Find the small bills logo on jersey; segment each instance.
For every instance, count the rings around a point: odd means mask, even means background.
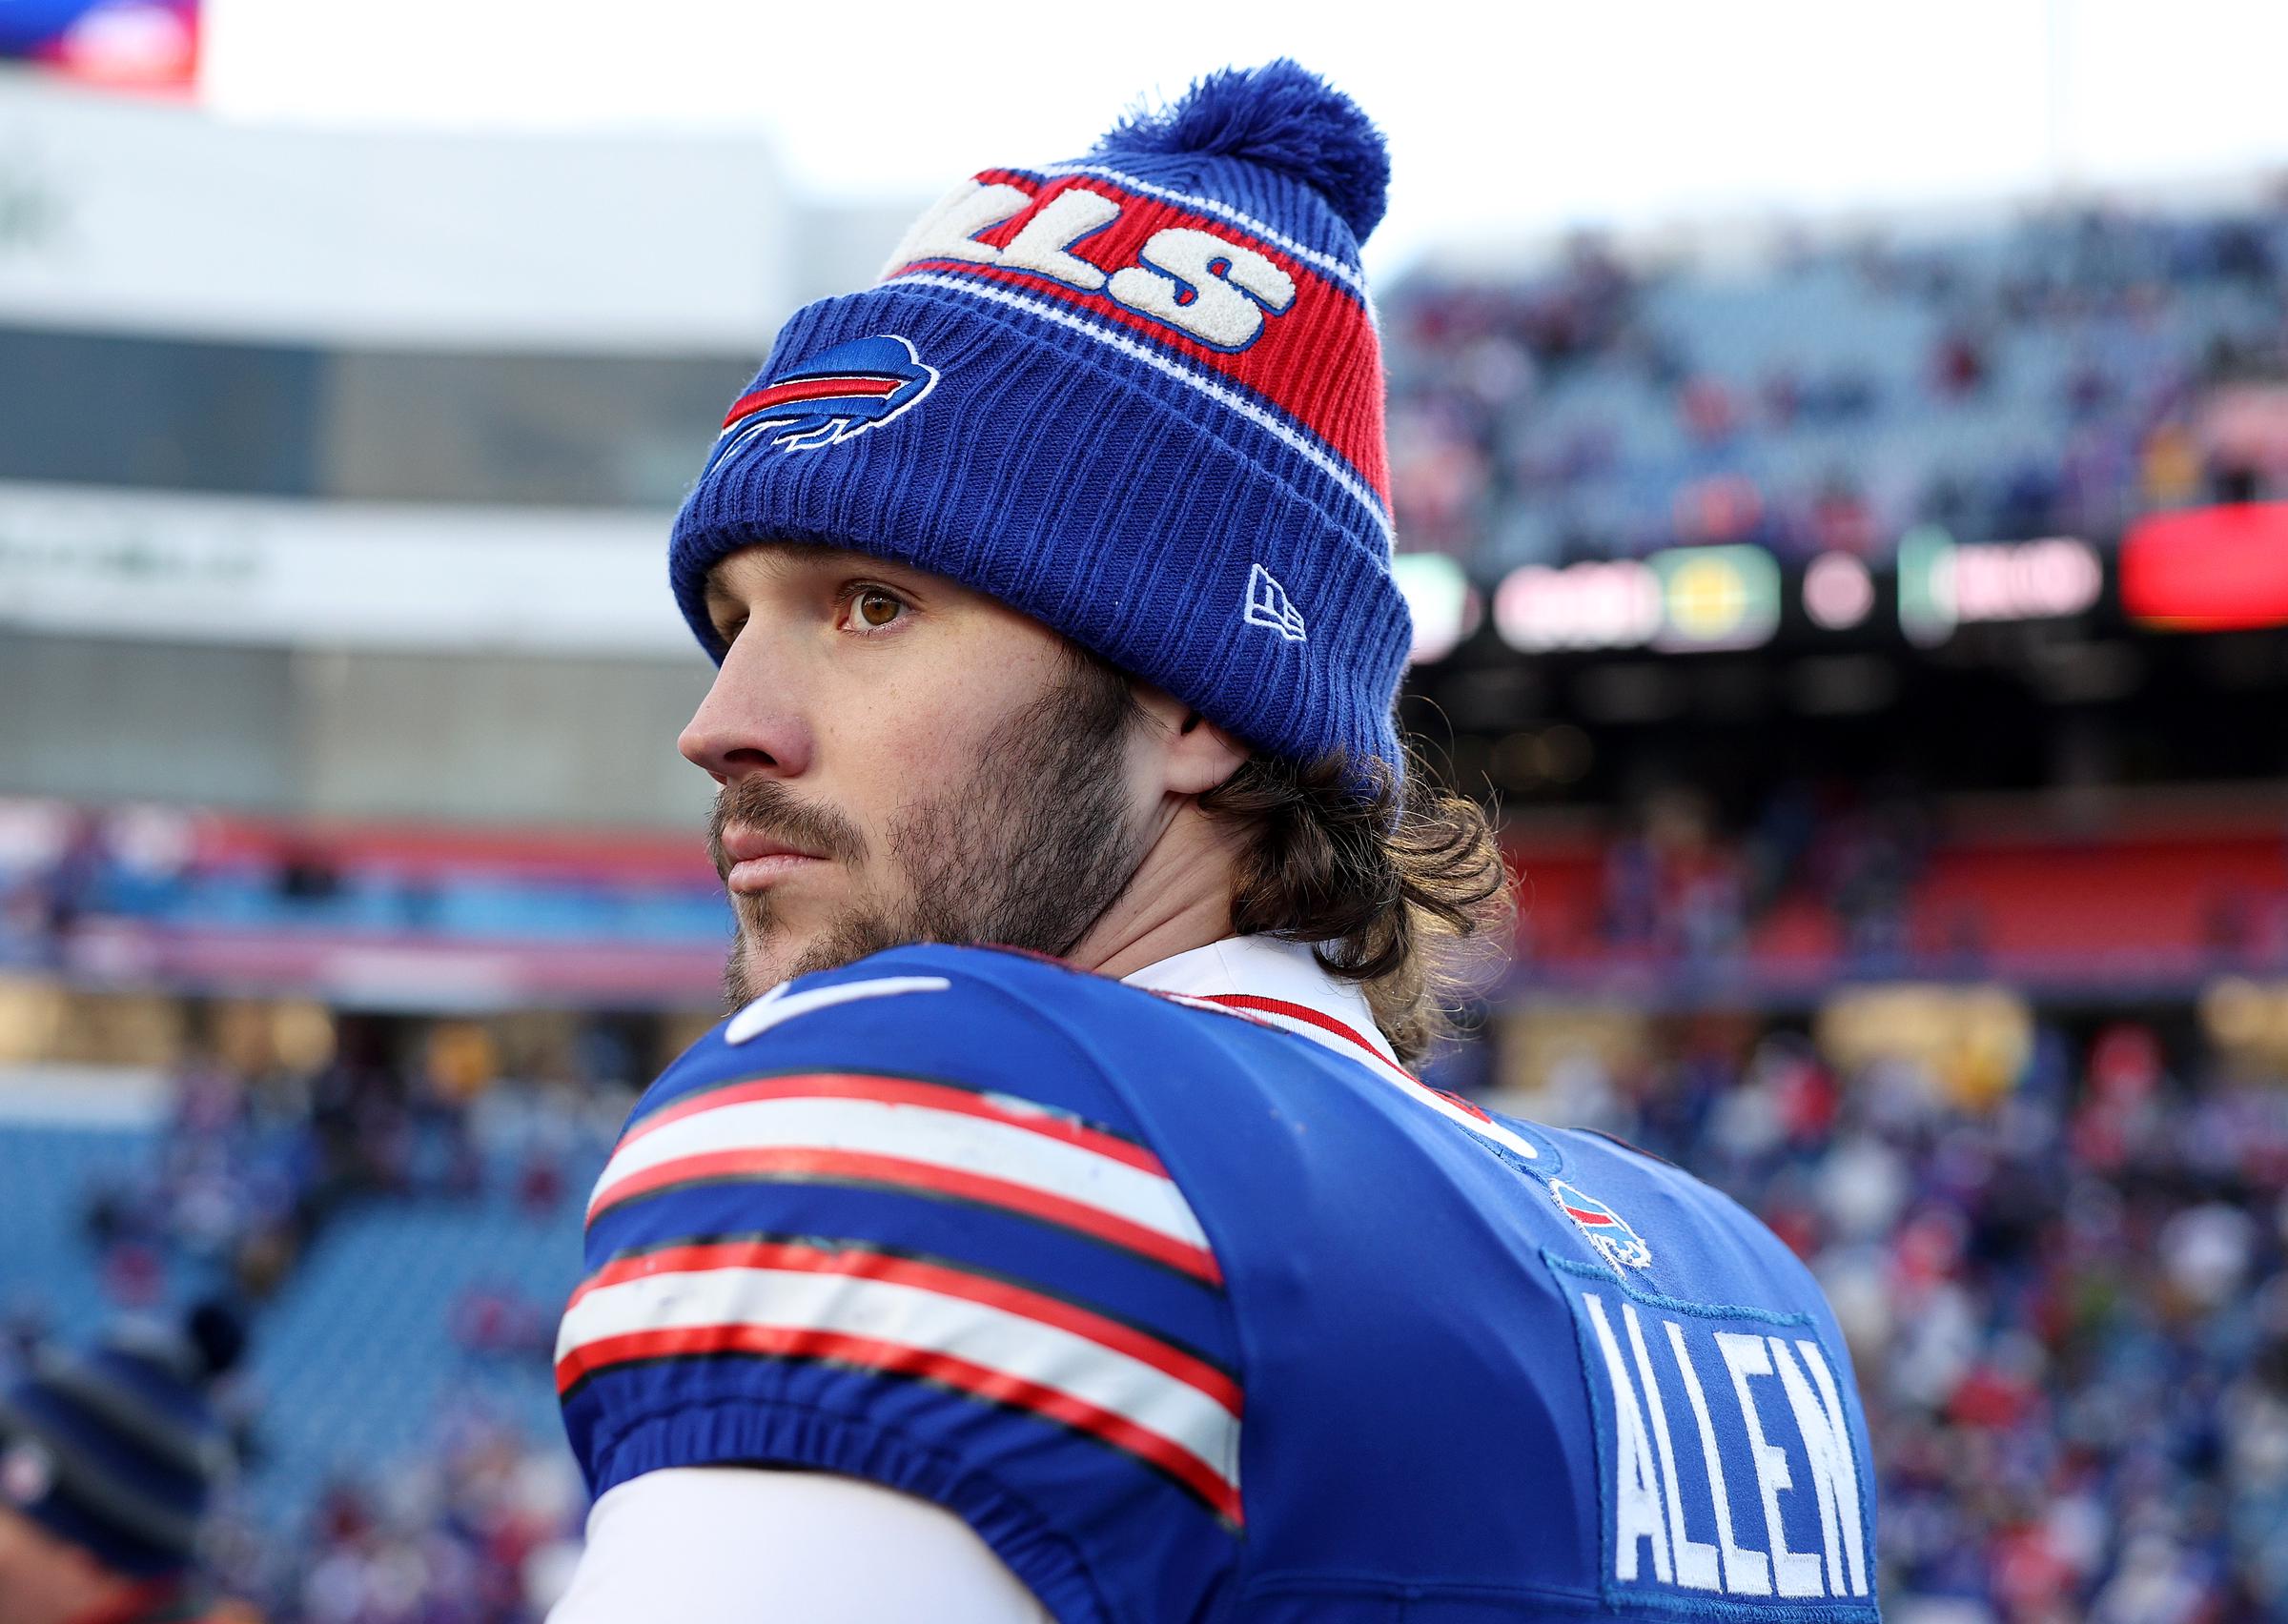
[[[1259,562],[1252,565],[1244,615],[1245,622],[1277,631],[1285,640],[1301,641],[1307,639],[1304,619],[1291,602],[1283,586]]]
[[[936,387],[940,374],[922,361],[913,345],[901,335],[884,335],[843,343],[793,365],[735,401],[726,417],[706,472],[762,446],[790,454],[838,444],[887,423],[919,404]]]
[[[1548,1180],[1549,1190],[1561,1208],[1616,1268],[1646,1269],[1652,1259],[1648,1246],[1612,1208],[1558,1177]]]

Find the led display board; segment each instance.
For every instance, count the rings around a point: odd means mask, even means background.
[[[1476,630],[1482,617],[1482,603],[1458,561],[1440,554],[1400,554],[1392,558],[1393,576],[1407,603],[1414,628],[1410,663],[1422,665],[1443,659]]]
[[[1850,553],[1828,552],[1815,557],[1806,569],[1801,590],[1806,616],[1820,629],[1836,633],[1854,629],[1865,623],[1874,608],[1875,589],[1872,575],[1865,561]]]
[[[1782,594],[1779,564],[1766,550],[1748,544],[1668,549],[1644,560],[1627,559],[1519,568],[1504,579],[1495,594],[1494,618],[1499,635],[1512,647],[1524,653],[1653,647],[1669,653],[1751,648],[1769,640],[1779,623]]]
[[[1910,639],[1928,645],[1944,641],[1961,624],[2066,618],[2089,612],[2103,595],[2104,562],[2089,542],[2062,536],[2020,542],[1958,543],[1942,528],[1925,525],[1913,528],[1901,540],[1897,558],[1900,625]]]
[[[1652,645],[1669,652],[1734,650],[1757,647],[1769,640],[1779,624],[1781,598],[1779,566],[1771,555],[1758,546],[1740,544],[1676,549],[1655,554],[1648,562],[1662,583],[1663,619]]]
[[[2153,516],[2133,527],[2123,539],[2120,566],[2122,607],[2134,621],[2164,629],[2212,631],[2261,628],[2288,624],[2288,503],[2241,503],[2194,509]]]
[[[1499,635],[1511,647],[1524,653],[1643,647],[1650,642],[1662,626],[1663,592],[1661,578],[1645,563],[1635,560],[1579,563],[1563,567],[1524,566],[1507,575],[1495,593],[1494,617]]]

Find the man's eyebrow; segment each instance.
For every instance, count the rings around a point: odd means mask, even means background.
[[[782,544],[758,551],[746,563],[768,577],[775,579],[790,576],[821,549],[790,544]],[[710,567],[703,578],[703,599],[711,613],[718,604],[736,608],[741,602],[741,596],[724,581],[724,572],[730,559],[726,558]]]
[[[896,572],[903,578],[930,574],[911,564],[871,555],[857,549],[836,547],[822,543],[780,542],[760,550],[748,563],[773,581],[786,579],[805,569],[829,563],[862,571]],[[711,615],[719,605],[734,610],[744,602],[741,595],[725,585],[722,577],[728,558],[712,566],[703,578],[703,602]]]

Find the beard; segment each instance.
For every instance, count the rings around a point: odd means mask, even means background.
[[[889,822],[883,841],[892,878],[884,894],[865,893],[799,950],[778,974],[780,981],[839,966],[890,947],[920,943],[993,944],[1061,957],[1072,949],[1126,886],[1142,860],[1143,838],[1133,822],[1125,791],[1125,745],[1136,710],[1125,678],[1077,652],[1071,669],[1052,690],[1006,719],[989,734],[966,781],[904,802]],[[855,868],[869,850],[864,831],[838,813],[805,804],[779,780],[748,777],[724,785],[712,813],[707,844],[720,876],[729,874],[723,834],[732,824],[748,827]],[[736,1009],[769,988],[749,969],[749,947],[782,925],[766,891],[732,900],[738,926],[723,977],[726,1002]]]

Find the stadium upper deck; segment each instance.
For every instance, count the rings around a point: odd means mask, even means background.
[[[795,206],[746,144],[351,135],[242,128],[0,75],[0,685],[31,701],[0,711],[0,792],[82,801],[164,797],[274,815],[691,827],[705,786],[671,747],[705,674],[654,582],[664,522],[776,314],[815,288],[862,281],[890,224]],[[1422,634],[1416,722],[1452,744],[1453,777],[1521,801],[1642,801],[1620,761],[1711,786],[1738,817],[1811,758],[1859,773],[1914,770],[1943,743],[1942,789],[2033,788],[2085,777],[2272,779],[2288,769],[2259,718],[2288,688],[2278,635],[2171,640],[2130,612],[2114,544],[2141,518],[2278,493],[2288,473],[2288,398],[2278,292],[2288,256],[2288,209],[2258,203],[2193,213],[2065,213],[1937,245],[1807,248],[1758,274],[1629,266],[1587,246],[1553,269],[1417,276],[1385,296],[1401,563]],[[693,193],[751,197],[702,252],[653,229]],[[2283,528],[2240,542],[2288,559],[2288,505],[2246,510]],[[141,158],[163,144],[176,159],[161,186]],[[2269,614],[2288,620],[2288,570]]]
[[[1633,268],[1586,242],[1557,267],[1530,275],[1420,276],[1388,299],[1394,376],[1393,437],[1402,532],[1411,546],[1459,554],[1480,572],[1705,543],[1754,542],[1799,559],[1828,549],[1885,558],[1916,524],[1942,524],[1965,541],[2073,535],[2109,545],[2135,518],[2157,508],[2278,494],[2288,465],[2278,386],[2288,374],[2278,291],[2288,257],[2288,200],[2192,214],[2089,207],[2030,215],[2012,227],[1950,241],[1801,248],[1757,274]]]

